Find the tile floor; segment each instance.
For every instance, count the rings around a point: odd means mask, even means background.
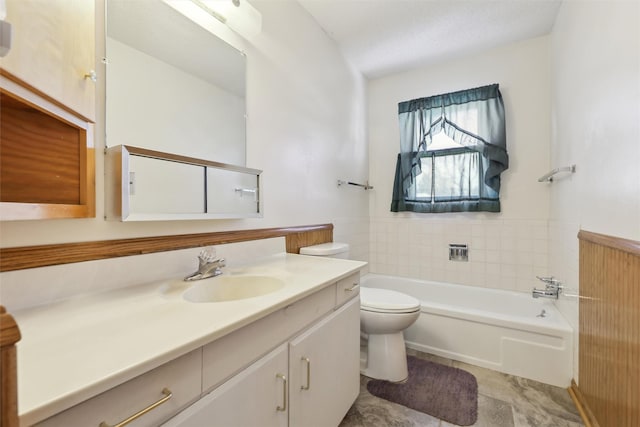
[[[583,426],[581,419],[566,389],[547,385],[542,383],[439,357],[408,349],[407,353],[414,356],[462,369],[474,374],[478,383],[478,420],[473,426],[482,427],[574,427]],[[339,427],[405,427],[414,426],[437,427],[456,427],[454,425],[431,416],[373,396],[366,389],[367,378],[361,376],[361,391],[355,403],[345,417]]]

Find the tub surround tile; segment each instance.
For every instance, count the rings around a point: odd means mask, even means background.
[[[390,275],[395,269],[400,275],[427,280],[448,281],[482,287],[492,287],[517,291],[529,291],[534,284],[534,274],[547,274],[549,246],[546,220],[526,218],[500,219],[478,219],[474,220],[458,217],[440,217],[418,218],[397,217],[393,218],[372,218],[370,224],[370,236],[373,249],[376,253],[376,259],[371,259],[370,272]],[[465,243],[469,245],[471,262],[485,264],[484,270],[476,268],[471,272],[465,271],[465,263],[448,263],[448,243]],[[410,244],[412,253],[420,254],[419,260],[411,259],[410,264],[427,265],[429,269],[408,268],[402,264],[404,256],[398,256],[403,247],[407,249]],[[521,273],[514,277],[513,268]],[[497,269],[488,265],[497,264]]]

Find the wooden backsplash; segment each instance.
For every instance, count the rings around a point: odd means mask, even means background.
[[[286,245],[286,251],[290,253],[299,253],[300,247],[316,244],[329,242],[333,241],[333,225],[329,224],[229,231],[194,234],[97,241],[9,248],[0,248],[0,272],[71,263],[136,255],[214,245],[278,237],[285,237]]]
[[[593,419],[591,424],[605,427],[640,427],[640,242],[606,236],[581,230],[579,234],[580,244],[579,362],[579,383],[577,387]]]

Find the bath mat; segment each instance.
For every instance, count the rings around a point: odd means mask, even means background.
[[[471,374],[463,370],[409,356],[407,356],[409,376],[406,383],[393,383],[382,380],[370,380],[367,384],[368,391],[373,395],[433,416],[445,421],[462,426],[468,426],[474,424],[477,419],[477,392],[478,388],[476,378]]]

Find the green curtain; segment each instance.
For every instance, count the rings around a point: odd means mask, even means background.
[[[400,136],[400,151],[398,155],[392,196],[391,211],[438,212],[479,211],[499,212],[500,174],[508,168],[508,156],[506,146],[505,117],[503,102],[498,83],[487,86],[403,102],[398,104]],[[481,182],[478,196],[470,199],[465,186],[461,185],[458,194],[453,194],[445,200],[419,200],[416,196],[415,178],[421,173],[421,159],[427,155],[427,148],[431,145],[433,136],[442,131],[466,150],[477,152],[482,156],[478,166]],[[464,129],[470,125],[464,120],[472,115],[476,119],[474,129]],[[459,183],[467,182],[474,177],[460,176]],[[462,168],[459,173],[463,174],[471,173],[471,168]]]

